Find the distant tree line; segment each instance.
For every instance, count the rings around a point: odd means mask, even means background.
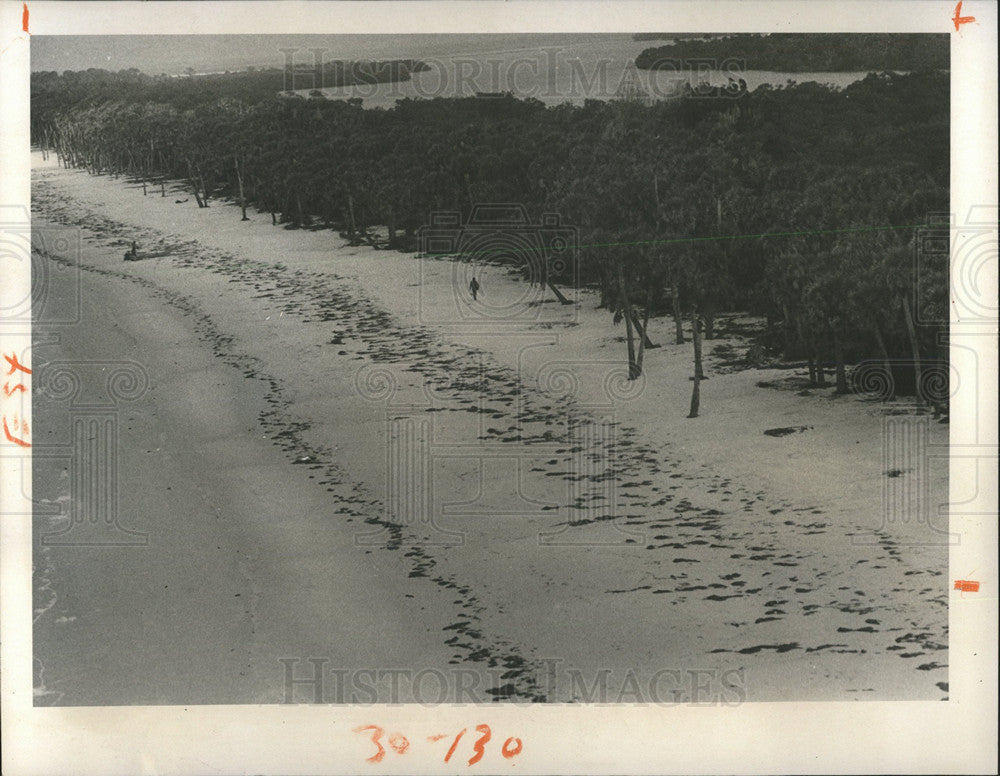
[[[636,57],[636,66],[640,69],[681,69],[678,62],[701,60],[742,60],[748,70],[787,72],[845,72],[947,70],[950,66],[950,36],[946,34],[916,33],[909,34],[849,33],[804,34],[798,33],[773,33],[768,35],[740,34],[706,40],[682,39],[675,44],[646,49]]]
[[[636,33],[632,35],[632,39],[636,41],[671,40],[681,40],[695,38],[705,38],[718,37],[713,33],[679,33],[657,32],[646,32],[644,33]]]
[[[33,142],[54,150],[63,164],[98,174],[128,175],[164,196],[166,181],[182,181],[202,207],[223,196],[263,212],[287,227],[329,227],[360,243],[373,225],[388,225],[389,246],[412,251],[431,211],[470,211],[477,202],[518,202],[535,216],[554,211],[579,228],[578,278],[601,291],[601,304],[626,330],[630,374],[637,378],[656,332],[648,331],[650,315],[673,314],[670,336],[680,343],[692,336],[701,377],[701,340],[715,338],[719,311],[744,311],[765,316],[769,324],[760,346],[777,358],[807,364],[814,383],[848,391],[846,365],[875,357],[896,380],[897,390],[914,393],[930,368],[947,356],[938,319],[947,318],[948,251],[917,260],[919,225],[949,208],[949,80],[946,74],[928,72],[908,75],[874,74],[840,91],[811,83],[781,88],[761,87],[736,99],[683,98],[667,102],[617,101],[551,106],[511,97],[400,100],[393,109],[363,109],[360,100],[272,97],[251,103],[236,99],[110,100],[81,107],[72,91],[60,101],[50,88],[32,108]],[[569,282],[569,269],[555,281]]]
[[[225,98],[251,103],[272,99],[278,93],[292,89],[311,89],[409,81],[413,73],[429,70],[427,63],[416,60],[362,61],[331,60],[315,64],[302,61],[285,68],[249,68],[243,71],[179,76],[148,75],[135,68],[115,72],[92,68],[85,71],[40,71],[31,74],[31,92],[33,116],[97,106],[110,102],[163,103],[184,110]]]

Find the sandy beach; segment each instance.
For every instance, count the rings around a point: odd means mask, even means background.
[[[202,210],[179,188],[168,193],[60,167],[33,154],[33,231],[79,229],[82,251],[45,260],[81,267],[81,325],[35,329],[60,334],[33,349],[36,374],[49,362],[136,362],[148,377],[148,391],[119,407],[120,453],[116,490],[122,523],[149,535],[147,544],[104,547],[46,546],[41,536],[64,528],[71,510],[68,476],[62,463],[35,463],[35,497],[56,516],[36,516],[36,703],[77,705],[311,702],[314,686],[286,681],[312,675],[311,658],[324,661],[323,701],[465,700],[703,702],[941,699],[947,695],[947,539],[937,505],[947,503],[947,465],[898,471],[887,451],[887,423],[909,418],[932,446],[947,446],[948,427],[908,409],[804,386],[804,370],[738,368],[731,362],[747,348],[744,319],[722,317],[719,339],[707,341],[701,417],[687,420],[692,346],[673,344],[671,319],[652,319],[643,379],[625,382],[624,333],[588,290],[564,306],[501,269],[345,245],[335,232],[276,228],[265,213],[241,223],[237,207],[217,200]],[[35,404],[36,439],[66,439],[67,405],[40,397]],[[925,514],[884,511],[885,494],[923,488]],[[472,271],[484,289],[475,304],[464,295]],[[122,262],[133,240],[142,260]]]

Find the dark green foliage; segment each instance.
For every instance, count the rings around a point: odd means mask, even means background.
[[[402,100],[392,109],[363,110],[359,100],[267,96],[256,101],[210,95],[196,79],[176,79],[166,88],[146,81],[126,101],[97,90],[88,97],[68,88],[83,76],[36,75],[33,79],[32,141],[54,148],[67,165],[146,178],[183,180],[203,197],[239,197],[239,173],[246,202],[288,226],[322,225],[357,234],[378,223],[391,226],[398,247],[416,248],[415,233],[436,209],[468,213],[473,202],[521,202],[535,218],[553,210],[579,229],[581,282],[601,287],[603,304],[619,316],[626,305],[640,322],[647,308],[667,313],[676,297],[685,322],[695,306],[709,336],[716,311],[743,310],[768,316],[768,342],[779,344],[783,358],[826,362],[910,358],[915,351],[930,362],[947,352],[938,337],[944,325],[918,321],[913,335],[903,310],[947,309],[947,257],[920,261],[919,289],[915,282],[916,227],[949,208],[949,78],[945,73],[924,72],[907,75],[874,74],[840,91],[813,84],[760,89],[735,99],[686,98],[665,102],[616,101],[554,106],[510,97]]]
[[[636,57],[636,66],[641,69],[682,69],[680,62],[702,60],[741,60],[747,70],[786,72],[844,72],[948,70],[950,61],[950,38],[949,34],[851,33],[774,33],[769,35],[741,34],[706,40],[679,40],[676,44],[646,49]]]

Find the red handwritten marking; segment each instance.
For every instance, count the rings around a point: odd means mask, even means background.
[[[481,735],[474,745],[474,753],[473,757],[469,759],[468,763],[470,766],[481,760],[485,753],[485,745],[492,737],[491,729],[487,724],[477,725],[476,729]]]
[[[7,440],[24,447],[31,447],[31,443],[15,437],[11,433],[8,427],[6,415],[3,418],[3,429]],[[26,434],[29,430],[26,424],[23,426]],[[17,421],[14,421],[16,429]]]
[[[16,354],[9,355],[5,353],[4,358],[10,366],[6,374],[10,375],[19,370],[27,374],[32,374],[31,370],[20,363]],[[32,447],[26,439],[15,437],[8,423],[8,417],[3,415],[3,430],[7,440],[24,447]],[[26,438],[31,433],[27,421],[18,421],[16,414],[11,421],[14,431],[21,430]],[[5,381],[3,389],[8,399],[15,391],[27,392],[27,388],[20,383],[13,388],[9,387],[10,383]]]
[[[972,593],[979,592],[980,584],[978,581],[961,580],[956,580],[954,584],[954,589],[963,592],[970,592]]]
[[[959,0],[956,6],[954,15],[952,18],[957,33],[960,29],[960,25],[971,23],[976,21],[975,16],[961,16],[962,0]]]
[[[356,728],[352,731],[361,734],[371,733],[370,739],[377,751],[365,760],[371,763],[378,763],[383,760],[388,750],[382,744],[382,739],[385,733],[384,728],[372,724]],[[473,746],[473,753],[467,764],[471,766],[482,760],[486,753],[486,745],[492,738],[492,730],[488,724],[480,724],[475,728],[479,735]],[[501,748],[501,755],[506,759],[510,759],[521,753],[524,744],[520,738],[512,736],[505,740]],[[389,747],[401,756],[410,749],[410,740],[400,732],[390,733],[388,740]],[[463,728],[454,737],[444,759],[445,764],[450,762],[468,728]],[[447,738],[448,734],[427,735],[426,740],[433,743]]]
[[[383,728],[373,725],[368,725],[356,728],[352,732],[361,733],[371,731],[372,735],[371,739],[377,748],[377,752],[365,760],[368,762],[381,762],[387,752],[378,739],[384,734]]]
[[[29,12],[26,3],[23,3],[22,23],[23,31],[30,35],[29,28]]]
[[[457,747],[460,740],[466,731],[466,728],[463,728],[456,736],[444,759],[444,762],[449,762],[450,758],[454,753]]]
[[[390,746],[399,754],[404,754],[410,746],[409,740],[403,735],[398,733],[390,734],[389,741]]]
[[[20,370],[28,374],[32,374],[32,370],[23,366],[19,362],[16,354],[9,356],[4,353],[4,358],[11,366],[7,373],[8,375],[12,374],[16,370]]]

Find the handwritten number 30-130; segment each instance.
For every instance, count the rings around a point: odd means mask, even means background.
[[[382,762],[387,751],[381,740],[385,734],[384,728],[374,725],[367,725],[353,729],[355,733],[368,733],[377,751],[365,760],[372,763]],[[473,745],[473,755],[468,761],[468,765],[473,765],[482,759],[486,750],[486,744],[492,739],[492,731],[487,724],[476,725],[476,731],[480,734]],[[524,744],[518,737],[508,737],[501,747],[501,754],[504,758],[509,759],[521,753]],[[388,736],[388,746],[398,754],[404,754],[410,746],[409,740],[400,733],[394,733]],[[450,761],[468,728],[463,728],[454,738],[444,758],[444,763]],[[436,741],[446,737],[442,735],[429,737],[429,741]]]

